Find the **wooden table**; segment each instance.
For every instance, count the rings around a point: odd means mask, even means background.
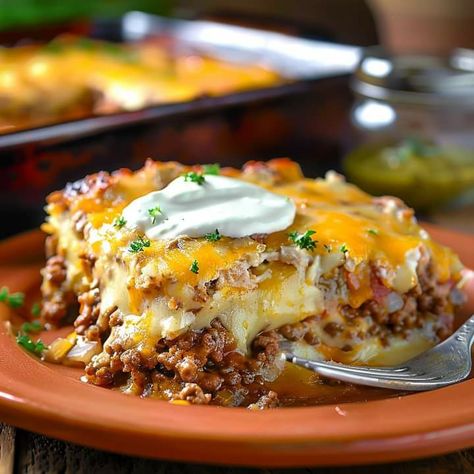
[[[474,449],[462,451],[440,457],[380,466],[363,466],[343,468],[261,469],[238,468],[196,465],[141,459],[103,452],[52,439],[4,425],[0,425],[0,473],[50,474],[104,474],[108,473],[119,474],[133,473],[176,474],[298,474],[372,474],[376,473],[393,474],[421,474],[474,473]]]
[[[78,474],[101,474],[105,473],[122,474],[128,473],[185,474],[284,474],[372,474],[376,473],[393,474],[425,474],[474,473],[474,448],[438,457],[394,464],[340,468],[307,468],[286,470],[282,469],[255,469],[209,466],[150,460],[103,452],[60,441],[0,424],[0,474],[20,473],[35,474],[51,473]],[[469,211],[465,209],[457,215],[452,213],[435,215],[433,221],[455,229],[474,233],[474,208]]]

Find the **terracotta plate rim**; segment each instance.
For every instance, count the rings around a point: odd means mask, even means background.
[[[0,419],[16,426],[91,447],[146,457],[221,464],[276,467],[355,464],[400,460],[442,453],[474,445],[474,393],[474,379],[444,389],[376,401],[252,412],[245,409],[202,406],[178,406],[155,400],[144,400],[88,385],[62,374],[58,369],[41,363],[18,347],[9,331],[7,322],[0,323]],[[450,242],[470,266],[473,261],[474,237],[431,227],[432,234],[444,243]],[[31,255],[38,254],[39,231],[34,231],[0,243],[0,262],[5,262],[19,240],[31,242]],[[13,265],[19,258],[15,256],[8,258],[8,265]]]

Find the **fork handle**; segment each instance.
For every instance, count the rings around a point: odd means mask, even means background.
[[[474,341],[474,315],[472,315],[465,323],[461,325],[457,331],[450,337],[457,341],[461,342],[465,344],[471,349]]]

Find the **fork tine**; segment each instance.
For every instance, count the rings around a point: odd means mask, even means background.
[[[411,372],[395,373],[389,369],[384,371],[382,370],[373,371],[372,368],[361,367],[340,365],[341,364],[315,361],[309,361],[287,353],[287,359],[291,362],[301,366],[315,370],[321,373],[321,370],[330,371],[334,373],[351,375],[358,377],[368,377],[374,380],[380,380],[381,378],[389,380],[399,380],[405,382],[413,381],[414,382],[433,381],[439,379],[439,377],[428,377],[423,373],[420,374]]]
[[[384,376],[409,377],[424,375],[425,374],[415,374],[409,371],[408,367],[403,367],[403,371],[396,371],[389,368],[352,366],[344,365],[333,362],[323,361],[310,361],[315,365],[322,367],[339,370],[343,369],[345,371],[364,375],[368,374],[372,376]],[[303,364],[306,360],[290,353],[284,353],[287,360],[293,363]]]
[[[409,371],[409,367],[405,366],[399,367],[401,366],[391,367],[377,367],[357,366],[352,366],[355,367],[368,368],[375,373],[382,373],[391,372],[396,373],[400,375],[402,375]]]
[[[323,376],[351,383],[405,391],[423,391],[435,389],[460,382],[468,377],[472,367],[471,351],[474,343],[474,314],[453,334],[436,346],[400,365],[392,367],[368,367],[352,366],[331,362],[310,360],[292,355],[293,345],[290,341],[280,341],[280,347],[282,354],[288,361],[311,370]]]
[[[326,365],[332,368],[339,368],[349,372],[365,375],[366,374],[373,376],[389,377],[404,378],[417,377],[421,377],[425,375],[425,371],[420,373],[411,371],[407,368],[403,372],[391,370],[390,368],[385,369],[379,368],[375,368],[363,366],[352,366],[340,365],[336,363],[327,363],[323,362],[320,364]]]
[[[422,380],[416,379],[412,379],[380,378],[372,376],[348,373],[327,368],[314,368],[313,370],[321,375],[340,380],[346,382],[384,388],[399,390],[422,391],[438,388],[446,384],[442,379]]]

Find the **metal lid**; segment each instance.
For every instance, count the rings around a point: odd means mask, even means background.
[[[450,57],[421,56],[417,55],[391,56],[379,48],[368,48],[365,53],[356,70],[351,84],[354,91],[361,96],[393,103],[393,102],[431,106],[465,107],[470,108],[474,107],[474,50],[457,49]]]

